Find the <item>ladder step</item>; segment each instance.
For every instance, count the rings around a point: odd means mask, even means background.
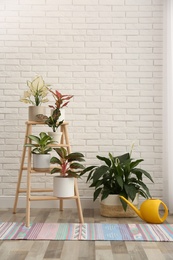
[[[37,201],[48,200],[62,200],[60,199],[65,200],[74,199],[78,199],[78,197],[77,196],[69,197],[64,197],[60,198],[53,196],[31,196],[29,200],[31,201],[35,201],[39,200]]]
[[[53,192],[53,189],[38,189],[34,188],[36,189],[31,189],[31,192]],[[26,193],[27,191],[27,189],[25,188],[21,188],[19,191],[19,193]]]

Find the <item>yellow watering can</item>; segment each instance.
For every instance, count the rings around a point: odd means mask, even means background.
[[[140,210],[135,207],[131,202],[124,197],[122,196],[119,197],[124,200],[124,201],[130,205],[130,206],[137,214],[141,219],[149,223],[155,224],[159,224],[163,223],[166,219],[168,215],[168,209],[167,207],[161,200],[157,199],[148,199],[141,204],[140,209]],[[161,204],[163,206],[165,211],[163,216],[162,218],[159,214],[159,208]]]

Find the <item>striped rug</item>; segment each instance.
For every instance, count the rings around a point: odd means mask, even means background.
[[[158,225],[154,224],[119,224],[97,223],[87,223],[83,224],[67,223],[36,223],[27,228],[24,223],[4,222],[0,222],[0,240],[86,240],[119,241],[173,241],[173,224],[162,224]]]

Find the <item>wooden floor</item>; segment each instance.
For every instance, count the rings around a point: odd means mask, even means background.
[[[0,260],[42,260],[40,259],[48,260],[52,259],[57,260],[144,260],[148,259],[155,260],[168,260],[173,259],[173,242],[135,242],[131,241],[127,242],[122,241],[118,242],[105,241],[0,241]],[[57,209],[31,209],[31,222],[55,222],[64,223],[69,222],[71,223],[78,222],[78,217],[76,209],[66,209],[62,212]],[[86,223],[96,222],[119,223],[144,223],[138,218],[131,218],[127,219],[109,218],[101,217],[98,209],[83,209],[84,219]],[[25,209],[18,209],[16,214],[12,214],[12,209],[7,210],[0,210],[0,221],[6,222],[4,221],[20,222],[25,221]],[[173,215],[167,217],[167,223],[173,223]]]

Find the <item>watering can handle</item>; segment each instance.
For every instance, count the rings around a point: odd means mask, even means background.
[[[162,204],[165,210],[165,211],[164,215],[161,219],[163,223],[166,219],[168,215],[168,209],[166,205],[162,200],[160,204]]]

